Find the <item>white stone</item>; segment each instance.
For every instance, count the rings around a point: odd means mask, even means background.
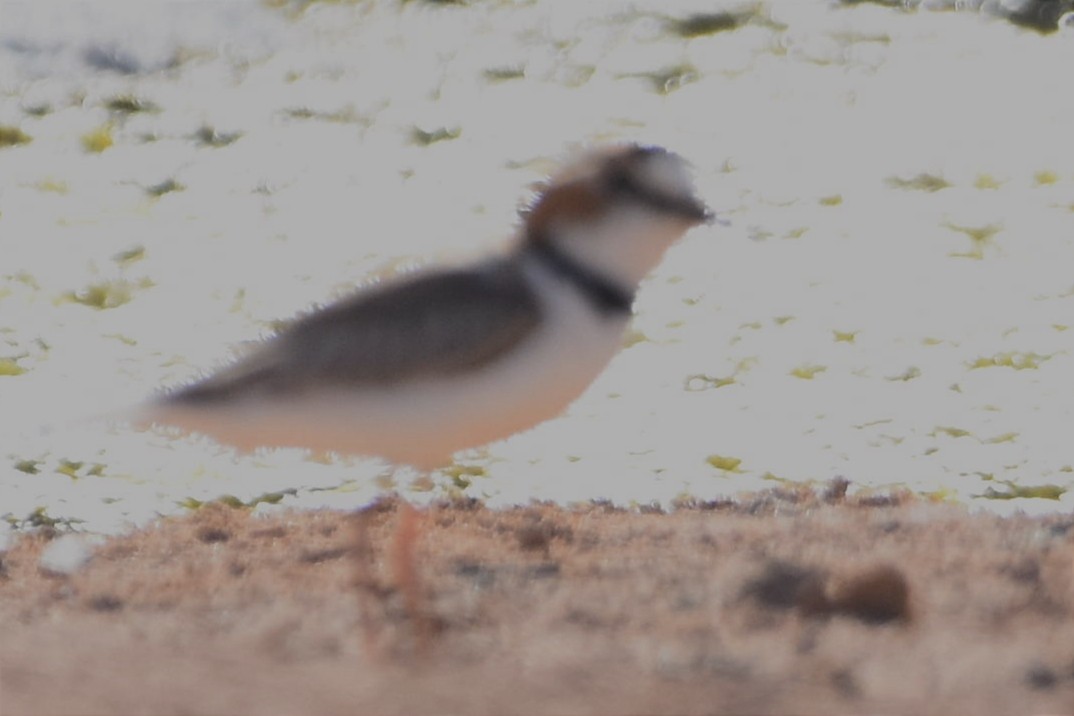
[[[91,559],[94,549],[101,541],[86,535],[68,534],[59,537],[51,542],[41,554],[38,564],[41,569],[51,573],[68,576],[80,569]]]

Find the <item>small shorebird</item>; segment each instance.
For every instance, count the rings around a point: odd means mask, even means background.
[[[552,178],[524,218],[517,242],[507,253],[469,266],[426,271],[365,290],[305,315],[240,361],[187,386],[165,393],[144,405],[138,421],[170,425],[209,436],[245,451],[258,447],[296,447],[383,458],[426,471],[449,462],[455,452],[501,439],[559,415],[599,375],[620,347],[639,283],[684,232],[710,218],[680,157],[661,148],[626,145],[588,154]]]

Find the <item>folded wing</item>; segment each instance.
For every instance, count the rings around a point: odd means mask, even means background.
[[[497,260],[475,268],[426,274],[362,292],[304,316],[235,365],[162,397],[164,404],[206,404],[326,388],[384,386],[429,376],[454,374],[494,360],[514,347],[535,329],[541,316],[538,302],[515,264]]]

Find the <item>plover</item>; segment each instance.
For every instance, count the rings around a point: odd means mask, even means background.
[[[503,254],[472,265],[420,272],[367,289],[303,316],[238,362],[191,384],[160,395],[145,406],[140,419],[203,434],[244,451],[260,447],[299,447],[321,452],[375,456],[426,471],[450,462],[456,452],[508,437],[561,414],[603,370],[621,346],[639,283],[686,230],[711,219],[706,206],[697,198],[685,161],[663,148],[626,145],[589,153],[553,177],[524,216],[516,242]]]

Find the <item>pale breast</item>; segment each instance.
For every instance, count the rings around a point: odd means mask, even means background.
[[[153,419],[207,435],[245,451],[262,446],[307,448],[312,450],[376,456],[426,469],[447,463],[455,452],[502,439],[559,415],[592,383],[618,350],[628,318],[601,316],[572,288],[540,266],[528,266],[527,277],[539,287],[542,320],[539,327],[513,349],[479,369],[449,376],[431,376],[381,388],[345,386],[290,396],[286,399],[254,399],[209,410],[185,409],[182,405],[166,406]]]

